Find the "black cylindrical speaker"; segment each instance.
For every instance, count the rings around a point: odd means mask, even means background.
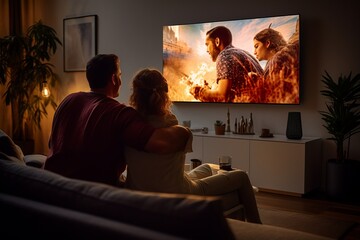
[[[286,131],[286,135],[288,139],[301,139],[302,137],[302,130],[301,117],[301,113],[299,112],[289,112],[288,115],[287,127]]]

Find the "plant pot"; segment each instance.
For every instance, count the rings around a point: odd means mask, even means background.
[[[225,133],[225,125],[218,126],[220,125],[216,125],[214,126],[215,132],[215,134],[218,135],[224,135]]]
[[[326,190],[329,197],[338,199],[342,198],[345,194],[345,174],[346,176],[345,169],[345,165],[346,164],[335,161],[335,159],[329,159],[327,163],[327,186]]]
[[[355,202],[359,202],[360,200],[360,161],[356,160],[347,160],[346,171],[346,188],[345,186],[346,192],[346,197],[350,200]]]
[[[340,200],[348,200],[352,201],[355,200],[360,199],[360,193],[358,189],[360,189],[360,161],[354,160],[347,160],[341,164],[333,159],[329,159],[327,163],[327,193],[329,197]]]

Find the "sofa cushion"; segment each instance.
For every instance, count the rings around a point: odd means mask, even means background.
[[[84,212],[120,221],[126,223],[187,238],[206,239],[233,239],[233,236],[223,215],[221,201],[219,198],[176,194],[164,194],[134,191],[118,188],[103,184],[79,180],[70,179],[46,170],[26,166],[13,162],[0,159],[0,192],[9,193],[18,196],[54,205]]]
[[[3,131],[0,128],[0,152],[1,152],[6,155],[12,157],[16,157],[14,158],[7,159],[9,160],[18,161],[16,160],[23,161],[24,161],[24,155],[20,147],[14,143],[12,139]]]

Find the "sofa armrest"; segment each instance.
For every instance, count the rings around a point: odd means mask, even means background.
[[[299,240],[297,239],[306,240],[330,240],[329,238],[322,236],[313,234],[285,228],[263,224],[258,224],[246,222],[230,219],[228,217],[227,221],[236,239],[257,240],[266,240],[270,239],[277,240]]]

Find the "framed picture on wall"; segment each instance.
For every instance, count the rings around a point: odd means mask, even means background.
[[[69,18],[65,18],[63,21],[63,33],[64,38],[63,42],[64,52],[64,72],[77,72],[86,70],[86,64],[91,58],[97,54],[97,44],[96,40],[97,36],[97,15],[90,15],[86,16],[77,17]]]

